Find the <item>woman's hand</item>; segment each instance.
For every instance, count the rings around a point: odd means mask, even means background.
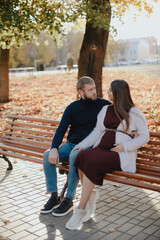
[[[79,151],[83,149],[79,146],[77,144],[72,150],[72,151],[79,150]]]
[[[132,133],[133,138],[135,138],[139,136],[139,135],[136,130],[133,130]]]
[[[116,146],[110,150],[112,151],[119,152],[124,152],[124,148],[122,143],[117,143],[113,145]]]

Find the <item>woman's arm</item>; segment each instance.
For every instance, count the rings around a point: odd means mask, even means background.
[[[138,134],[138,137],[135,138],[130,140],[123,143],[124,151],[132,151],[136,150],[149,141],[149,133],[145,117],[144,116],[141,111],[137,108],[136,109],[136,114],[133,113],[133,117],[135,128]]]
[[[99,113],[97,117],[97,122],[95,127],[91,133],[82,141],[77,145],[76,144],[76,148],[81,149],[83,149],[88,148],[92,146],[101,138],[104,131],[105,131],[105,127],[103,123],[103,122],[108,106],[104,106],[100,112]]]

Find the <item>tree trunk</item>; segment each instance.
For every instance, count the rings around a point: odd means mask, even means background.
[[[9,49],[2,50],[4,49],[0,48],[0,102],[5,102],[9,101]]]
[[[81,47],[78,65],[78,79],[83,76],[89,76],[94,79],[97,89],[97,93],[99,97],[102,97],[102,69],[104,64],[104,60],[106,51],[107,41],[108,43],[109,30],[105,30],[102,28],[93,28],[91,24],[90,23],[86,23],[86,27],[83,42]],[[107,14],[108,14],[109,23],[108,23],[110,26],[110,20],[111,14],[109,9]]]

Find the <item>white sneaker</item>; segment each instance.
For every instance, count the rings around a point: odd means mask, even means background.
[[[82,223],[86,222],[88,218],[88,213],[86,209],[84,210],[76,208],[74,213],[68,222],[67,222],[65,227],[70,230],[73,230],[78,228],[81,227]]]
[[[93,213],[95,212],[96,208],[96,203],[100,195],[100,190],[98,189],[95,190],[94,189],[88,201],[86,207],[87,212],[88,210],[88,218],[90,215],[90,218],[88,220],[90,219]]]

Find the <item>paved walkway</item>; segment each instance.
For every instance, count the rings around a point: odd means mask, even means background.
[[[13,164],[14,170],[6,172],[7,164],[0,158],[0,240],[4,239],[17,240],[63,240],[61,239],[79,240],[83,239],[92,240],[102,239],[109,240],[145,240],[160,240],[160,193],[152,191],[106,181],[104,185],[101,189],[101,195],[97,205],[97,207],[94,218],[83,225],[82,229],[78,230],[70,231],[65,228],[65,224],[73,213],[71,213],[64,217],[53,217],[51,214],[43,215],[39,213],[40,208],[42,207],[48,198],[48,196],[45,192],[45,181],[42,166],[38,164],[19,160]],[[61,190],[65,179],[65,175],[58,175],[59,181],[59,190]],[[81,189],[82,188],[78,187],[75,205],[78,203]]]

